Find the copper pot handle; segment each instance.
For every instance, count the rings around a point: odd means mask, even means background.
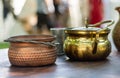
[[[3,41],[8,42],[24,42],[37,44],[42,44],[51,46],[55,46],[59,44],[59,43],[54,41],[50,42],[46,42],[38,41],[40,42],[33,40],[20,40],[18,39],[14,40],[9,38],[9,39]]]

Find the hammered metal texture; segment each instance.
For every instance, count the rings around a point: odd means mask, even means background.
[[[43,44],[26,43],[20,42],[22,43],[18,42],[12,42],[11,41],[10,46],[8,53],[9,60],[12,65],[19,66],[40,66],[54,64],[56,60],[57,54],[56,50],[57,50],[56,46],[51,46]]]

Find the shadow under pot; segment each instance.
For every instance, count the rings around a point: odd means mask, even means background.
[[[54,37],[50,35],[20,35],[22,36],[17,36],[11,37],[4,41],[9,42],[10,42],[10,46],[8,52],[8,54],[9,60],[12,65],[19,66],[42,66],[47,65],[54,64],[56,60],[57,54],[56,50],[57,50],[55,43],[54,44],[55,37]]]

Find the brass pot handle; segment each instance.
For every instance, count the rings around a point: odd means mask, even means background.
[[[106,27],[102,28],[101,29],[97,31],[95,41],[93,46],[93,50],[92,53],[95,54],[96,54],[97,50],[98,43],[97,38],[99,37],[99,33],[104,30],[107,30],[109,26],[110,26],[115,23],[114,22],[113,20],[108,20],[96,23],[97,24],[91,24],[87,23],[89,22],[87,18],[85,18],[85,24],[86,28],[91,27],[95,27],[102,24],[109,23]]]
[[[86,24],[86,28],[91,27],[95,27],[102,24],[109,23],[107,26],[107,27],[112,25],[114,22],[113,20],[108,20],[96,23],[97,24],[90,24],[86,23],[89,21],[86,20],[85,24]]]
[[[93,25],[92,25],[92,27],[106,23],[110,23],[110,24],[108,24],[105,28],[101,28],[101,29],[97,31],[96,38],[95,39],[93,50],[92,52],[93,54],[96,54],[97,51],[97,45],[98,45],[98,42],[97,39],[99,37],[99,33],[105,30],[108,30],[108,27],[111,26],[115,22],[111,20],[107,20],[107,21],[100,22]],[[111,23],[110,22],[111,22]]]
[[[96,40],[95,40],[92,53],[95,54],[96,54],[97,50],[97,48],[98,44]]]
[[[96,34],[95,40],[93,44],[95,45],[93,45],[93,49],[92,53],[95,54],[96,54],[97,50],[98,42],[98,40],[97,40],[99,36],[99,34]]]

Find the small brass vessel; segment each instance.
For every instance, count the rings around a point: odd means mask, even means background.
[[[83,61],[86,60],[84,61],[93,60],[101,60],[106,59],[106,57],[110,54],[111,50],[111,44],[107,37],[108,37],[109,32],[110,34],[110,29],[107,27],[109,26],[114,22],[110,20],[107,21],[99,22],[99,23],[91,25],[87,24],[86,23],[86,27],[72,28],[65,29],[66,38],[64,42],[64,51],[68,57],[72,60],[79,60]],[[105,23],[111,23],[104,28],[98,28],[95,26],[102,24]]]

